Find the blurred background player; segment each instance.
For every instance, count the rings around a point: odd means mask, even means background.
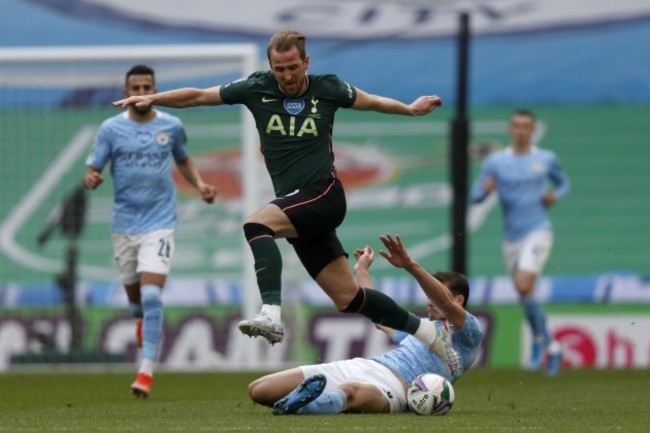
[[[508,271],[520,296],[525,315],[532,331],[533,341],[529,369],[536,370],[541,367],[545,351],[547,356],[546,372],[550,375],[558,374],[561,358],[561,349],[559,343],[553,340],[547,326],[545,313],[541,304],[534,296],[536,278],[542,271],[551,251],[553,240],[552,226],[547,209],[568,193],[570,183],[555,154],[551,151],[538,148],[531,141],[535,128],[534,114],[526,110],[517,110],[510,116],[509,129],[511,143],[508,147],[488,156],[483,163],[478,177],[473,184],[471,194],[472,202],[480,202],[496,190],[503,209],[504,229],[503,254]]]
[[[392,328],[406,331],[426,343],[435,342],[439,329],[398,306],[391,298],[379,292],[358,286],[349,267],[347,255],[334,231],[343,222],[346,212],[345,192],[336,172],[331,139],[335,112],[340,107],[368,111],[415,116],[428,114],[443,103],[438,96],[421,96],[409,105],[390,98],[369,94],[348,84],[335,75],[307,75],[310,60],[305,51],[306,36],[294,30],[283,30],[271,36],[267,49],[271,71],[260,71],[225,85],[205,89],[189,88],[127,98],[113,102],[117,106],[135,106],[143,109],[155,104],[180,108],[204,105],[245,104],[255,118],[266,166],[271,178],[277,198],[257,212],[247,217],[243,229],[255,260],[255,271],[263,305],[258,316],[238,324],[242,333],[254,337],[261,336],[272,344],[281,342],[285,336],[281,320],[281,284],[282,258],[275,238],[288,238],[306,270],[332,300],[339,311],[346,313],[358,313]]]
[[[86,161],[87,169],[84,178],[85,187],[95,190],[103,181],[102,171],[109,161],[114,184],[114,203],[112,221],[112,241],[117,264],[133,316],[137,318],[136,336],[138,347],[142,347],[142,357],[138,375],[131,386],[134,396],[147,397],[151,391],[154,364],[162,331],[163,319],[161,292],[170,268],[174,252],[174,230],[176,222],[176,192],[171,171],[173,161],[186,180],[199,191],[204,201],[211,203],[216,195],[215,187],[204,182],[188,154],[185,129],[178,118],[151,108],[130,106],[126,111],[104,121],[98,130],[92,152]],[[136,65],[126,73],[124,97],[156,93],[154,71],[146,65]]]
[[[465,310],[469,295],[469,286],[467,280],[462,274],[454,272],[438,272],[430,274],[411,258],[398,236],[394,239],[390,234],[380,238],[389,251],[379,251],[393,266],[407,270],[417,281],[427,296],[428,319],[437,323],[448,321],[454,330],[451,340],[441,341],[447,352],[448,361],[429,351],[428,347],[409,334],[378,325],[376,327],[387,333],[400,346],[373,358],[357,358],[323,364],[303,366],[268,375],[256,380],[249,385],[249,394],[255,402],[272,407],[275,414],[331,414],[345,412],[370,413],[398,413],[407,410],[406,393],[409,385],[416,376],[430,371],[445,377],[454,383],[472,366],[479,352],[483,334],[479,321],[470,313]],[[374,251],[369,247],[355,251],[357,262],[355,269],[359,285],[363,287],[375,288],[368,271],[374,259]]]

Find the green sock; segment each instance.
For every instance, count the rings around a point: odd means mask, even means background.
[[[263,304],[277,305],[281,305],[281,283],[282,261],[281,254],[275,240],[270,237],[260,237],[249,243],[255,260],[255,269],[257,281]]]
[[[407,332],[414,335],[420,325],[420,318],[399,306],[392,298],[376,290],[364,289],[366,297],[364,303],[358,313],[370,318],[373,322],[382,325],[398,330]]]

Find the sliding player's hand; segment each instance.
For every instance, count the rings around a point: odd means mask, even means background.
[[[387,249],[389,251],[380,250],[380,254],[392,265],[399,268],[406,268],[413,262],[405,248],[399,235],[394,238],[389,234],[380,236],[380,239]]]
[[[362,270],[368,271],[374,260],[374,250],[369,246],[363,247],[365,248],[355,250],[354,255],[357,262],[354,268],[356,273]]]

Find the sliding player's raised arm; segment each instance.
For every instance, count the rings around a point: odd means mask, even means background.
[[[387,234],[379,237],[389,251],[380,250],[380,254],[390,263],[394,266],[399,268],[403,268],[413,276],[429,299],[443,312],[447,320],[458,329],[462,328],[465,322],[466,312],[461,305],[455,302],[451,292],[447,287],[428,272],[417,262],[411,258],[404,246],[400,237]]]

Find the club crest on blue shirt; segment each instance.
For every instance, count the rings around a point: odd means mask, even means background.
[[[301,99],[285,99],[283,104],[286,111],[292,115],[296,115],[298,114],[304,109],[305,105],[305,101]]]
[[[532,171],[535,173],[543,173],[544,171],[544,166],[542,163],[538,162],[534,162],[532,165]]]
[[[160,146],[164,146],[168,144],[170,139],[169,135],[165,132],[161,132],[156,136],[156,140],[157,142]]]
[[[152,141],[152,134],[148,131],[138,131],[136,134],[136,138],[140,144],[144,145]]]

